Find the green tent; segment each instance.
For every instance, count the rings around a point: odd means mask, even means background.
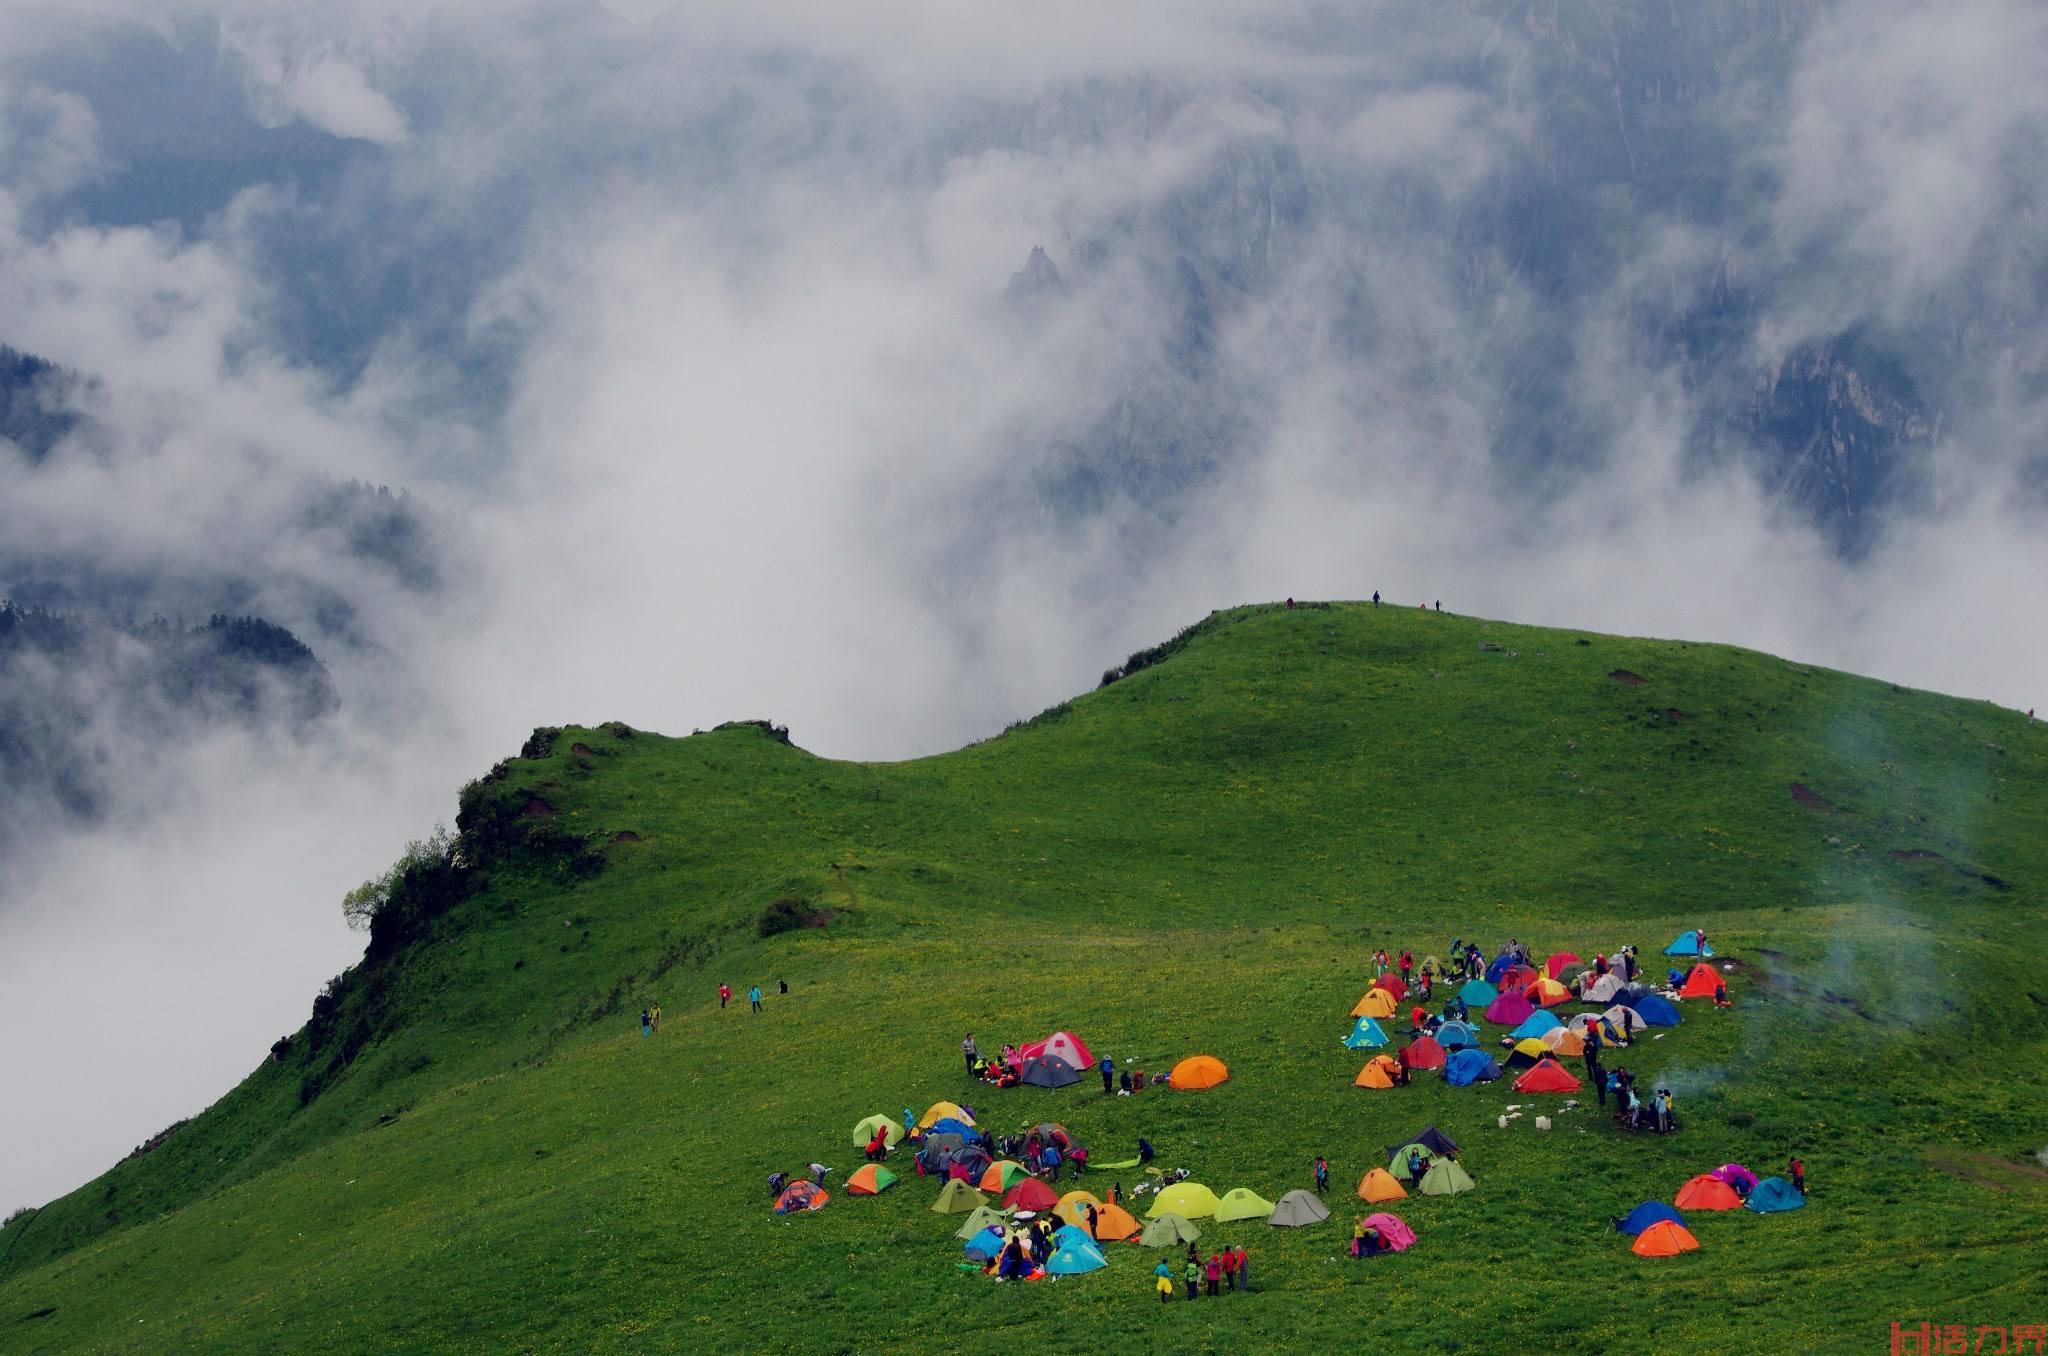
[[[899,1121],[886,1115],[878,1114],[866,1118],[857,1123],[853,1130],[852,1143],[854,1147],[863,1148],[871,1141],[878,1128],[887,1127],[886,1143],[893,1148],[903,1136],[903,1127]]]
[[[1273,1213],[1274,1205],[1247,1188],[1236,1188],[1225,1193],[1214,1212],[1214,1218],[1219,1222],[1231,1222],[1247,1219],[1266,1219]]]
[[[1420,1192],[1431,1195],[1456,1194],[1471,1190],[1475,1185],[1473,1178],[1454,1160],[1439,1156],[1426,1172],[1420,1184]]]
[[[1009,1222],[1002,1212],[990,1206],[983,1205],[975,1208],[953,1237],[960,1240],[968,1240],[988,1228],[1006,1229]]]
[[[948,1182],[931,1209],[934,1213],[955,1214],[972,1212],[977,1206],[986,1206],[987,1197],[966,1181],[955,1178]]]
[[[1145,1226],[1138,1239],[1140,1245],[1157,1248],[1169,1247],[1198,1240],[1201,1232],[1191,1221],[1176,1213],[1166,1212],[1151,1219]]]

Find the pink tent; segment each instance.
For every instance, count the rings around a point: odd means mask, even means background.
[[[1522,993],[1504,992],[1485,1008],[1483,1015],[1485,1021],[1498,1025],[1516,1026],[1529,1017],[1536,1008]]]
[[[1412,1229],[1396,1216],[1382,1212],[1367,1217],[1365,1221],[1366,1227],[1377,1229],[1384,1245],[1396,1252],[1404,1251],[1415,1243],[1416,1237]]]
[[[1087,1071],[1096,1064],[1095,1058],[1082,1040],[1071,1032],[1058,1031],[1044,1040],[1020,1046],[1018,1052],[1020,1060],[1026,1060],[1049,1054],[1063,1061],[1078,1071]]]
[[[1741,1164],[1728,1163],[1715,1170],[1711,1176],[1732,1186],[1738,1186],[1745,1192],[1754,1189],[1759,1180],[1754,1173]]]

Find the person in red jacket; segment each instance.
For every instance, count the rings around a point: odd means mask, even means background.
[[[1234,1247],[1226,1246],[1221,1255],[1223,1275],[1227,1289],[1234,1291],[1238,1288],[1237,1271],[1237,1254]]]
[[[1404,984],[1409,981],[1413,962],[1412,953],[1405,947],[1399,958],[1399,970]]]
[[[730,1000],[732,992],[729,984],[721,983],[718,989],[721,1010],[725,1008]]]
[[[1418,1036],[1426,1033],[1426,1026],[1428,1015],[1427,1009],[1419,1005],[1411,1008],[1411,1034]]]

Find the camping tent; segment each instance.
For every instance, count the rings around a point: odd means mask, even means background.
[[[976,1207],[986,1205],[987,1197],[967,1182],[956,1179],[947,1182],[931,1209],[935,1213],[955,1214],[972,1212]]]
[[[943,1117],[926,1130],[927,1140],[934,1135],[954,1135],[960,1137],[963,1142],[975,1131],[972,1123],[953,1117]]]
[[[1062,1124],[1051,1122],[1041,1122],[1031,1127],[1027,1134],[1038,1137],[1042,1142],[1054,1144],[1063,1151],[1072,1145],[1072,1135]]]
[[[966,1240],[991,1227],[1002,1228],[1006,1223],[1004,1215],[994,1208],[985,1205],[976,1208],[968,1217],[954,1235],[955,1239]]]
[[[1447,1057],[1444,1047],[1432,1037],[1423,1036],[1414,1040],[1400,1051],[1400,1059],[1409,1069],[1429,1069],[1444,1067]]]
[[[1653,1224],[1662,1221],[1683,1225],[1683,1217],[1676,1209],[1660,1201],[1647,1201],[1640,1204],[1616,1225],[1619,1231],[1637,1236]]]
[[[1082,1227],[1068,1224],[1056,1229],[1052,1237],[1054,1248],[1075,1244],[1099,1251],[1094,1238]]]
[[[1566,965],[1554,976],[1559,982],[1576,991],[1581,981],[1593,973],[1592,967],[1582,962],[1574,962]]]
[[[1551,979],[1561,979],[1561,972],[1569,965],[1576,963],[1583,963],[1581,958],[1575,953],[1567,950],[1550,954],[1545,963],[1545,972]]]
[[[1439,1157],[1429,1168],[1422,1178],[1419,1189],[1422,1194],[1433,1195],[1457,1194],[1473,1189],[1475,1183],[1468,1173],[1454,1160],[1447,1157]]]
[[[1675,1204],[1682,1210],[1725,1210],[1741,1208],[1743,1202],[1731,1186],[1709,1174],[1702,1174],[1691,1179],[1680,1189],[1675,1198]]]
[[[1635,1255],[1647,1257],[1667,1257],[1698,1249],[1698,1242],[1690,1232],[1681,1224],[1666,1220],[1660,1220],[1649,1225],[1639,1233],[1631,1250]]]
[[[1446,974],[1445,967],[1440,959],[1434,955],[1426,955],[1418,964],[1416,968],[1417,973],[1427,973],[1441,980]]]
[[[1104,1255],[1090,1240],[1082,1239],[1061,1244],[1046,1261],[1044,1270],[1053,1275],[1069,1275],[1080,1274],[1103,1268],[1107,1265]]]
[[[939,1101],[931,1105],[918,1120],[918,1126],[928,1130],[935,1128],[940,1121],[950,1119],[959,1123],[963,1126],[972,1127],[974,1123],[972,1115],[959,1105],[950,1101]]]
[[[1368,991],[1352,1009],[1351,1016],[1358,1017],[1388,1018],[1393,1016],[1396,1010],[1396,1004],[1392,995],[1384,989],[1374,988]]]
[[[1003,1207],[1010,1210],[1044,1211],[1053,1209],[1058,1204],[1058,1197],[1045,1183],[1035,1178],[1026,1177],[1010,1188],[1002,1198]]]
[[[1769,1213],[1800,1208],[1806,1204],[1806,1198],[1784,1178],[1774,1176],[1758,1182],[1750,1192],[1745,1204],[1748,1209],[1760,1213]]]
[[[1219,1222],[1231,1222],[1248,1219],[1265,1219],[1273,1213],[1274,1204],[1247,1188],[1233,1188],[1224,1194],[1214,1212],[1214,1218]]]
[[[869,1162],[846,1179],[846,1190],[853,1195],[877,1195],[896,1184],[898,1179],[895,1173],[877,1164]]]
[[[1516,964],[1505,971],[1494,981],[1503,992],[1526,990],[1529,985],[1543,976],[1531,966],[1524,964]]]
[[[1614,1000],[1623,987],[1623,982],[1618,974],[1610,972],[1590,981],[1584,988],[1581,996],[1583,1001],[1591,1003],[1606,1003]]]
[[[1388,1042],[1388,1037],[1372,1017],[1358,1017],[1343,1043],[1349,1049],[1384,1047]]]
[[[1536,1008],[1522,993],[1504,992],[1484,1008],[1484,1020],[1495,1025],[1513,1027],[1527,1018]]]
[[[1517,1093],[1566,1093],[1580,1091],[1582,1086],[1579,1080],[1553,1058],[1546,1057],[1516,1080],[1513,1086]]]
[[[992,1261],[1000,1254],[1005,1244],[1006,1236],[1004,1228],[1000,1226],[992,1226],[982,1230],[968,1239],[962,1250],[971,1259],[983,1262]]]
[[[1282,1227],[1302,1227],[1329,1219],[1329,1210],[1311,1191],[1296,1189],[1285,1193],[1275,1205],[1267,1220],[1270,1225]]]
[[[1026,1059],[1021,1068],[1019,1081],[1025,1085],[1048,1088],[1058,1088],[1068,1086],[1080,1081],[1076,1067],[1057,1057],[1042,1055],[1035,1058]]]
[[[1201,1235],[1200,1231],[1192,1222],[1183,1216],[1169,1211],[1159,1214],[1143,1227],[1138,1240],[1142,1246],[1158,1248],[1197,1241]]]
[[[1004,1192],[1018,1181],[1029,1177],[1029,1173],[1022,1165],[1010,1160],[997,1160],[988,1165],[976,1184],[983,1192],[994,1194]]]
[[[1537,1037],[1542,1044],[1554,1054],[1562,1056],[1576,1057],[1584,1054],[1585,1046],[1584,1037],[1569,1027],[1561,1025]]]
[[[1615,1001],[1622,1005],[1631,1005],[1638,999],[1652,994],[1656,991],[1646,983],[1637,981],[1624,984],[1615,996]]]
[[[1406,1198],[1407,1192],[1398,1179],[1385,1169],[1376,1167],[1367,1172],[1361,1179],[1357,1191],[1358,1197],[1369,1202],[1378,1202]]]
[[[1057,1057],[1079,1071],[1095,1066],[1096,1060],[1082,1039],[1068,1031],[1057,1031],[1043,1041],[1028,1043],[1018,1048],[1018,1056],[1025,1060],[1046,1056]]]
[[[1405,1251],[1415,1243],[1415,1236],[1412,1228],[1399,1218],[1383,1211],[1366,1217],[1364,1223],[1366,1227],[1377,1230],[1384,1246],[1395,1252]]]
[[[1092,1206],[1099,1211],[1104,1203],[1091,1192],[1084,1190],[1073,1190],[1060,1196],[1053,1212],[1069,1226],[1085,1228],[1087,1224],[1087,1209]]]
[[[1546,977],[1539,977],[1528,984],[1523,991],[1524,996],[1539,1007],[1553,1007],[1570,1001],[1572,997],[1571,991],[1562,983]]]
[[[922,1146],[923,1150],[941,1161],[954,1151],[966,1147],[965,1137],[957,1132],[928,1132],[924,1137]]]
[[[1176,1090],[1198,1090],[1211,1088],[1228,1079],[1228,1070],[1221,1060],[1209,1055],[1196,1055],[1183,1060],[1176,1064],[1170,1074],[1170,1084]]]
[[[1386,990],[1398,1002],[1406,998],[1409,985],[1391,970],[1378,976],[1374,981],[1372,987]]]
[[[1475,979],[1464,984],[1458,992],[1458,998],[1469,1007],[1478,1007],[1483,1008],[1499,996],[1498,991],[1494,985],[1483,980]]]
[[[1212,1190],[1198,1182],[1184,1181],[1167,1187],[1157,1193],[1147,1218],[1156,1218],[1169,1213],[1191,1219],[1213,1215],[1221,1202]]]
[[[1386,1146],[1391,1160],[1410,1146],[1419,1145],[1433,1154],[1456,1156],[1460,1149],[1455,1141],[1441,1131],[1433,1123],[1426,1126],[1424,1130],[1397,1144]]]
[[[1724,983],[1720,975],[1711,964],[1702,962],[1695,965],[1678,991],[1680,998],[1712,998]]]
[[[878,1129],[887,1127],[886,1143],[891,1147],[895,1146],[903,1137],[903,1128],[900,1122],[886,1115],[876,1114],[859,1121],[853,1129],[851,1142],[854,1147],[864,1147],[871,1142]]]
[[[1392,1056],[1380,1055],[1368,1060],[1354,1080],[1354,1086],[1376,1089],[1388,1089],[1395,1086],[1392,1075],[1401,1067]]]
[[[1629,1007],[1649,1026],[1674,1027],[1680,1023],[1680,1016],[1677,1009],[1672,1003],[1657,995],[1651,994],[1635,1000]]]
[[[1563,1022],[1547,1010],[1537,1010],[1507,1034],[1514,1040],[1539,1037],[1551,1030],[1562,1026]]]
[[[1140,1232],[1141,1227],[1138,1221],[1119,1205],[1112,1203],[1103,1206],[1098,1210],[1095,1227],[1095,1237],[1101,1241],[1120,1241],[1131,1238]]]
[[[1443,1023],[1435,1033],[1435,1038],[1447,1051],[1474,1046],[1478,1043],[1478,1032],[1470,1025],[1462,1022],[1452,1021]]]
[[[1603,1021],[1621,1033],[1632,1034],[1647,1027],[1648,1023],[1644,1015],[1632,1007],[1617,1003],[1600,1014]]]
[[[828,1192],[810,1182],[796,1182],[786,1187],[778,1197],[774,1207],[774,1214],[798,1213],[816,1210],[823,1207],[830,1199]]]
[[[1444,1079],[1450,1086],[1467,1086],[1477,1082],[1493,1081],[1500,1076],[1501,1071],[1498,1065],[1487,1052],[1477,1049],[1461,1049],[1450,1056],[1445,1066]]]
[[[1504,990],[1510,986],[1503,983],[1503,977],[1519,963],[1512,954],[1504,952],[1495,957],[1488,965],[1486,972],[1486,981]]]
[[[1681,934],[1664,949],[1664,954],[1670,956],[1698,956],[1711,957],[1715,954],[1711,946],[1701,947],[1698,931],[1688,931]]]
[[[1737,1188],[1739,1192],[1746,1192],[1754,1189],[1759,1180],[1754,1173],[1745,1166],[1737,1163],[1725,1163],[1710,1175]]]

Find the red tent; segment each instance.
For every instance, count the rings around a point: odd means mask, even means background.
[[[1042,1041],[1028,1043],[1018,1048],[1019,1062],[1049,1054],[1062,1060],[1078,1071],[1087,1071],[1096,1064],[1096,1060],[1081,1038],[1068,1031],[1058,1031]]]
[[[1546,974],[1555,980],[1566,966],[1577,963],[1583,963],[1582,958],[1569,951],[1560,951],[1549,956],[1546,962]]]
[[[1678,993],[1681,998],[1712,998],[1723,983],[1721,977],[1711,964],[1703,962],[1695,965]]]
[[[1570,1093],[1582,1090],[1580,1081],[1552,1057],[1544,1057],[1520,1076],[1512,1085],[1516,1092]]]
[[[1377,977],[1372,987],[1386,989],[1397,1002],[1405,999],[1409,987],[1394,971],[1389,971]]]
[[[1541,976],[1538,971],[1528,965],[1518,964],[1508,968],[1496,982],[1498,988],[1502,991],[1521,990]]]
[[[1417,1039],[1400,1051],[1400,1059],[1411,1069],[1431,1069],[1443,1067],[1447,1061],[1447,1052],[1433,1037],[1425,1035]]]
[[[1037,1211],[1051,1210],[1058,1204],[1059,1196],[1042,1181],[1034,1178],[1027,1178],[1011,1188],[1002,1198],[1002,1206],[1006,1209],[1023,1209]]]
[[[1708,1173],[1691,1178],[1677,1193],[1675,1204],[1682,1210],[1726,1210],[1742,1208],[1743,1201],[1731,1186]]]

